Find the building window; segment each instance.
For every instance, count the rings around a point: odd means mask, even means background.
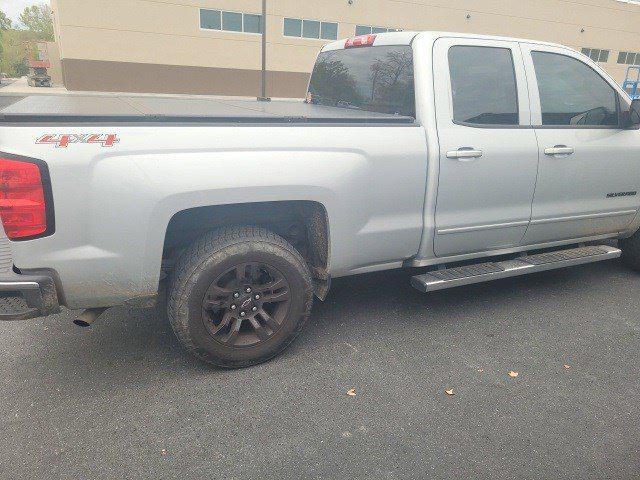
[[[364,35],[381,33],[394,32],[403,31],[400,29],[396,29],[384,27],[375,26],[367,25],[356,25],[355,35],[357,36]]]
[[[338,24],[334,22],[328,22],[306,19],[284,18],[284,28],[283,30],[284,36],[291,37],[314,39],[331,40],[337,40],[338,32]]]
[[[229,12],[222,12],[222,29],[226,31],[241,32],[243,28],[242,15],[241,13]]]
[[[243,14],[243,28],[244,32],[251,33],[261,33],[261,15],[251,14]]]
[[[302,20],[298,19],[286,18],[284,20],[284,35],[294,37],[302,37]]]
[[[234,32],[255,33],[261,33],[261,15],[256,14],[204,9],[200,9],[200,26],[202,29]]]
[[[618,58],[618,64],[636,65],[636,64],[640,63],[640,53],[628,52],[620,52]]]
[[[337,23],[323,22],[321,28],[321,39],[331,39],[336,40],[338,36],[338,27]]]
[[[321,22],[317,21],[309,20],[303,20],[303,35],[302,33],[303,38],[307,38],[316,39],[320,38]]]
[[[208,10],[200,9],[200,25],[202,29],[221,30],[221,12],[214,10]]]
[[[593,61],[603,63],[607,63],[609,59],[610,50],[599,49],[591,48],[582,48],[581,52],[585,55],[592,59]]]

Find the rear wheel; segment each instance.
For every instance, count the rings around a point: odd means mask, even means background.
[[[292,342],[302,329],[310,312],[313,297],[311,275],[304,259],[286,240],[263,228],[251,227],[233,227],[211,232],[196,242],[179,258],[170,290],[167,315],[178,338],[189,351],[205,362],[221,367],[234,368],[249,366],[266,361],[278,354]]]
[[[620,240],[619,245],[623,253],[623,260],[628,266],[637,271],[640,271],[640,231],[637,231],[634,235],[628,238]]]

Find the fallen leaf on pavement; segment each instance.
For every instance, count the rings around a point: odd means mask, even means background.
[[[356,392],[355,389],[351,389],[347,391],[347,395],[350,396],[356,396]]]
[[[446,389],[445,392],[448,396],[452,396],[455,395],[454,389],[452,388],[450,389]]]
[[[512,378],[514,378],[518,377],[519,373],[515,371],[510,371],[509,373],[508,371],[508,376]]]
[[[571,369],[571,365],[565,364],[564,363],[563,367],[568,370],[569,369]]]

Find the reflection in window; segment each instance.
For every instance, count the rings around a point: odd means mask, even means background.
[[[376,112],[411,116],[415,116],[415,101],[413,71],[413,54],[410,46],[380,46],[323,52],[319,56],[311,78],[308,97],[310,103]]]
[[[543,125],[567,126],[571,125],[578,126],[613,126],[618,125],[617,103],[617,95],[614,89],[594,70],[586,64],[574,58],[559,54],[544,52],[531,52],[536,72],[541,103]]]
[[[449,51],[449,61],[453,102],[453,116],[455,122],[470,124],[509,125],[518,125],[519,119],[515,70],[511,50],[504,48],[465,46],[454,46]]]

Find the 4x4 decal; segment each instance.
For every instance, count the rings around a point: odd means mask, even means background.
[[[66,148],[72,144],[97,144],[103,147],[112,147],[120,141],[116,134],[45,134],[36,140],[36,144],[47,144],[54,145],[58,148]]]

